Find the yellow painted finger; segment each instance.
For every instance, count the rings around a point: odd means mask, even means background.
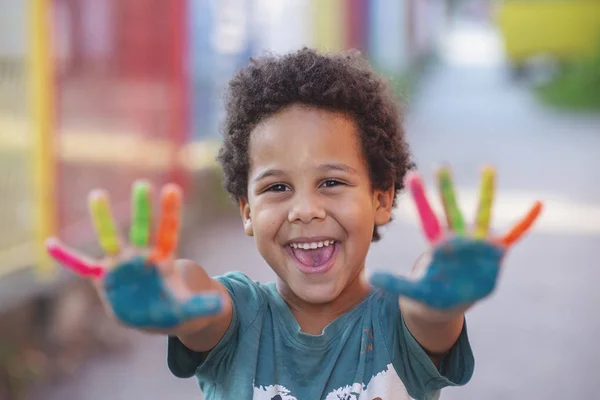
[[[479,205],[477,211],[475,222],[475,238],[479,239],[483,239],[488,236],[491,222],[493,201],[495,194],[495,169],[489,166],[482,169],[479,201]]]
[[[451,230],[460,235],[465,234],[465,224],[463,216],[457,203],[454,187],[451,176],[450,169],[446,167],[442,167],[437,172],[437,178],[439,190],[444,208],[448,225]]]
[[[157,263],[166,259],[173,255],[176,249],[178,244],[180,224],[180,216],[182,204],[182,192],[178,185],[172,184],[164,186],[161,196],[161,208],[155,246],[151,256],[151,261]]]
[[[89,208],[95,230],[100,244],[104,252],[109,256],[113,256],[119,253],[121,247],[119,238],[113,216],[111,210],[108,195],[105,191],[97,190],[90,193],[89,200]]]

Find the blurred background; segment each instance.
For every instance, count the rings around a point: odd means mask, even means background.
[[[547,206],[536,228],[508,257],[497,292],[468,314],[469,330],[477,362],[476,372],[467,387],[444,390],[442,399],[544,399],[599,398],[594,383],[600,372],[600,302],[598,256],[600,237],[600,1],[594,0],[109,0],[0,0],[0,400],[201,399],[195,379],[178,380],[167,372],[165,338],[123,330],[106,317],[91,286],[51,262],[44,252],[43,239],[53,234],[93,255],[100,255],[87,215],[86,194],[98,186],[110,190],[115,214],[124,227],[128,224],[130,183],[145,176],[157,185],[174,180],[186,191],[185,225],[180,255],[198,260],[212,275],[240,269],[256,279],[273,280],[272,273],[255,250],[252,239],[244,236],[236,209],[221,188],[220,171],[213,159],[220,140],[219,124],[223,116],[221,96],[230,76],[251,57],[269,52],[284,53],[308,45],[328,52],[353,47],[361,50],[406,101],[406,130],[417,162],[425,177],[431,179],[436,162],[451,163],[464,213],[474,215],[481,164],[491,163],[498,167],[497,205],[494,211],[494,228],[502,233],[538,198]],[[403,195],[395,217],[369,255],[368,267],[407,272],[425,247],[411,203]]]

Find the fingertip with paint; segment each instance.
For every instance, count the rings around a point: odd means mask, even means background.
[[[484,173],[489,172],[494,173],[495,171],[495,167],[491,164],[487,163],[487,164],[482,165],[481,170]]]
[[[437,167],[435,171],[438,178],[442,178],[446,179],[450,178],[450,169],[449,164],[445,163],[443,163]]]
[[[409,171],[406,175],[405,182],[411,187],[422,184],[422,180],[419,173],[416,171]]]
[[[149,189],[151,185],[150,181],[149,181],[145,179],[137,179],[133,184],[134,189],[137,190],[147,190]]]
[[[94,189],[89,192],[88,197],[89,202],[96,202],[107,199],[108,197],[108,193],[106,190],[102,189]]]
[[[50,237],[45,240],[45,247],[46,249],[50,249],[55,247],[59,245],[59,240],[54,237]]]
[[[179,199],[182,195],[182,190],[180,186],[174,183],[167,183],[163,188],[162,193],[163,191],[163,196],[170,199],[171,200],[175,200]]]
[[[45,240],[45,247],[47,252],[51,257],[60,262],[59,257],[60,259],[59,255],[61,247],[60,243],[57,238],[51,237]]]

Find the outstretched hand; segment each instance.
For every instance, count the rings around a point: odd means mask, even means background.
[[[106,255],[103,261],[91,260],[69,249],[54,238],[47,239],[47,248],[50,255],[65,267],[84,277],[94,280],[101,296],[109,306],[110,310],[121,323],[138,328],[151,329],[163,329],[176,327],[193,318],[205,317],[217,314],[221,310],[222,304],[221,297],[216,293],[191,293],[183,277],[175,267],[174,255],[177,248],[182,200],[181,190],[178,186],[171,184],[164,187],[161,194],[161,207],[154,247],[149,247],[150,240],[152,208],[149,184],[140,180],[134,184],[132,192],[132,214],[129,238],[130,246],[123,246],[111,212],[108,196],[104,191],[95,191],[90,194],[89,201],[91,215],[99,242]]]
[[[527,214],[504,235],[499,237],[490,237],[489,230],[494,194],[495,174],[494,168],[488,167],[483,170],[478,211],[473,229],[468,229],[456,200],[449,168],[441,168],[437,174],[438,185],[444,207],[448,229],[444,231],[427,198],[422,180],[416,171],[407,174],[406,185],[410,191],[419,214],[422,228],[427,239],[432,245],[431,260],[418,280],[410,279],[388,273],[376,273],[371,276],[371,284],[400,296],[406,297],[436,309],[447,310],[473,303],[489,295],[496,286],[501,262],[506,251],[528,231],[540,214],[543,203],[536,201]]]

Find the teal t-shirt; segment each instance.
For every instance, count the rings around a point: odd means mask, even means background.
[[[242,273],[234,272],[217,278],[229,291],[234,305],[232,321],[225,335],[204,361],[200,354],[188,349],[175,337],[168,337],[168,366],[175,376],[185,378],[195,375],[206,400],[244,400],[248,399],[263,400],[366,400],[437,399],[441,388],[466,384],[473,374],[474,360],[465,327],[455,345],[438,370],[407,329],[401,316],[397,297],[375,288],[361,303],[329,324],[320,335],[312,335],[301,332],[297,321],[277,290],[274,283],[263,284],[252,280]]]

